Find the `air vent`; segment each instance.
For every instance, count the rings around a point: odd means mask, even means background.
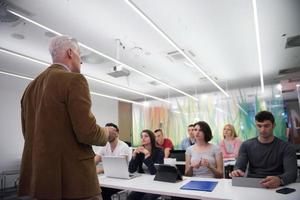
[[[292,68],[291,68],[279,70],[279,74],[278,72],[279,75],[284,75],[293,73],[297,73],[300,72],[300,67],[294,67]]]
[[[170,51],[172,52],[168,52],[166,55],[169,60],[173,62],[187,62],[186,58],[178,51]],[[191,50],[185,51],[183,48],[182,51],[184,51],[186,54],[192,58],[196,56],[195,55]]]
[[[9,23],[18,21],[19,17],[18,17],[15,15],[7,11],[7,8],[8,4],[4,1],[0,1],[0,22],[3,23]]]
[[[282,80],[280,83],[282,87],[282,93],[286,93],[295,91],[297,86],[300,82],[300,81],[283,80]]]
[[[159,86],[157,85],[161,84],[156,81],[152,81],[148,83],[154,86]]]
[[[15,39],[21,40],[25,39],[25,36],[23,34],[17,33],[13,33],[12,32],[11,37]]]
[[[291,68],[279,70],[278,75],[278,76],[274,78],[274,80],[279,81],[283,80],[298,81],[300,80],[300,67],[295,67]]]
[[[286,47],[286,48],[299,47],[300,45],[300,35],[296,35],[298,36],[294,36],[287,38]]]
[[[44,34],[45,36],[51,38],[55,36],[57,35],[52,32],[48,31],[47,30]]]
[[[198,81],[201,83],[208,82],[209,81],[206,77],[202,76],[199,78],[198,77]],[[211,78],[215,81],[218,81],[219,80],[218,77],[210,75],[209,74],[210,78]]]

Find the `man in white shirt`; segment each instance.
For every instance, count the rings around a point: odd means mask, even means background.
[[[132,156],[132,151],[130,147],[124,142],[120,140],[119,139],[119,130],[118,126],[112,123],[108,123],[104,126],[106,127],[110,127],[110,128],[115,131],[111,131],[109,134],[108,141],[106,145],[107,146],[101,147],[100,148],[98,155],[97,153],[94,159],[96,164],[96,166],[99,162],[103,161],[102,160],[101,156],[126,156],[128,161],[129,162]],[[102,173],[104,172],[102,167],[97,167],[96,169],[97,173]]]

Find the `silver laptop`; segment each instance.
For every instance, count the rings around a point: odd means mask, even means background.
[[[262,188],[262,184],[261,186],[260,182],[262,180],[264,179],[260,178],[256,178],[240,177],[232,177],[232,186],[246,187],[261,188]]]
[[[125,179],[130,179],[138,176],[141,174],[135,173],[131,174],[128,170],[128,162],[126,157],[124,156],[102,156],[102,163],[104,171],[104,175],[108,177],[118,178]]]

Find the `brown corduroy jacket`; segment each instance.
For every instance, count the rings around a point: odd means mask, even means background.
[[[19,192],[19,196],[28,195],[38,199],[43,199],[82,198],[94,196],[101,193],[95,167],[94,159],[94,155],[91,145],[105,145],[107,141],[107,130],[97,125],[96,120],[91,111],[91,103],[89,90],[87,82],[83,75],[67,71],[63,66],[57,65],[52,65],[43,72],[34,80],[29,84],[24,93],[21,102],[22,131],[24,138],[24,145],[20,175]]]

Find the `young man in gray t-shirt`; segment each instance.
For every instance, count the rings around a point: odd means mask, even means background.
[[[240,148],[238,157],[235,166],[235,170],[230,173],[231,177],[244,176],[247,166],[248,162],[249,164],[248,172],[247,177],[265,178],[259,183],[264,187],[269,188],[276,188],[282,185],[286,185],[295,181],[297,177],[297,162],[296,155],[295,151],[291,145],[285,142],[274,136],[273,131],[275,127],[274,117],[271,112],[265,111],[260,111],[255,117],[256,122],[256,126],[259,132],[259,136],[248,140],[243,143]]]

